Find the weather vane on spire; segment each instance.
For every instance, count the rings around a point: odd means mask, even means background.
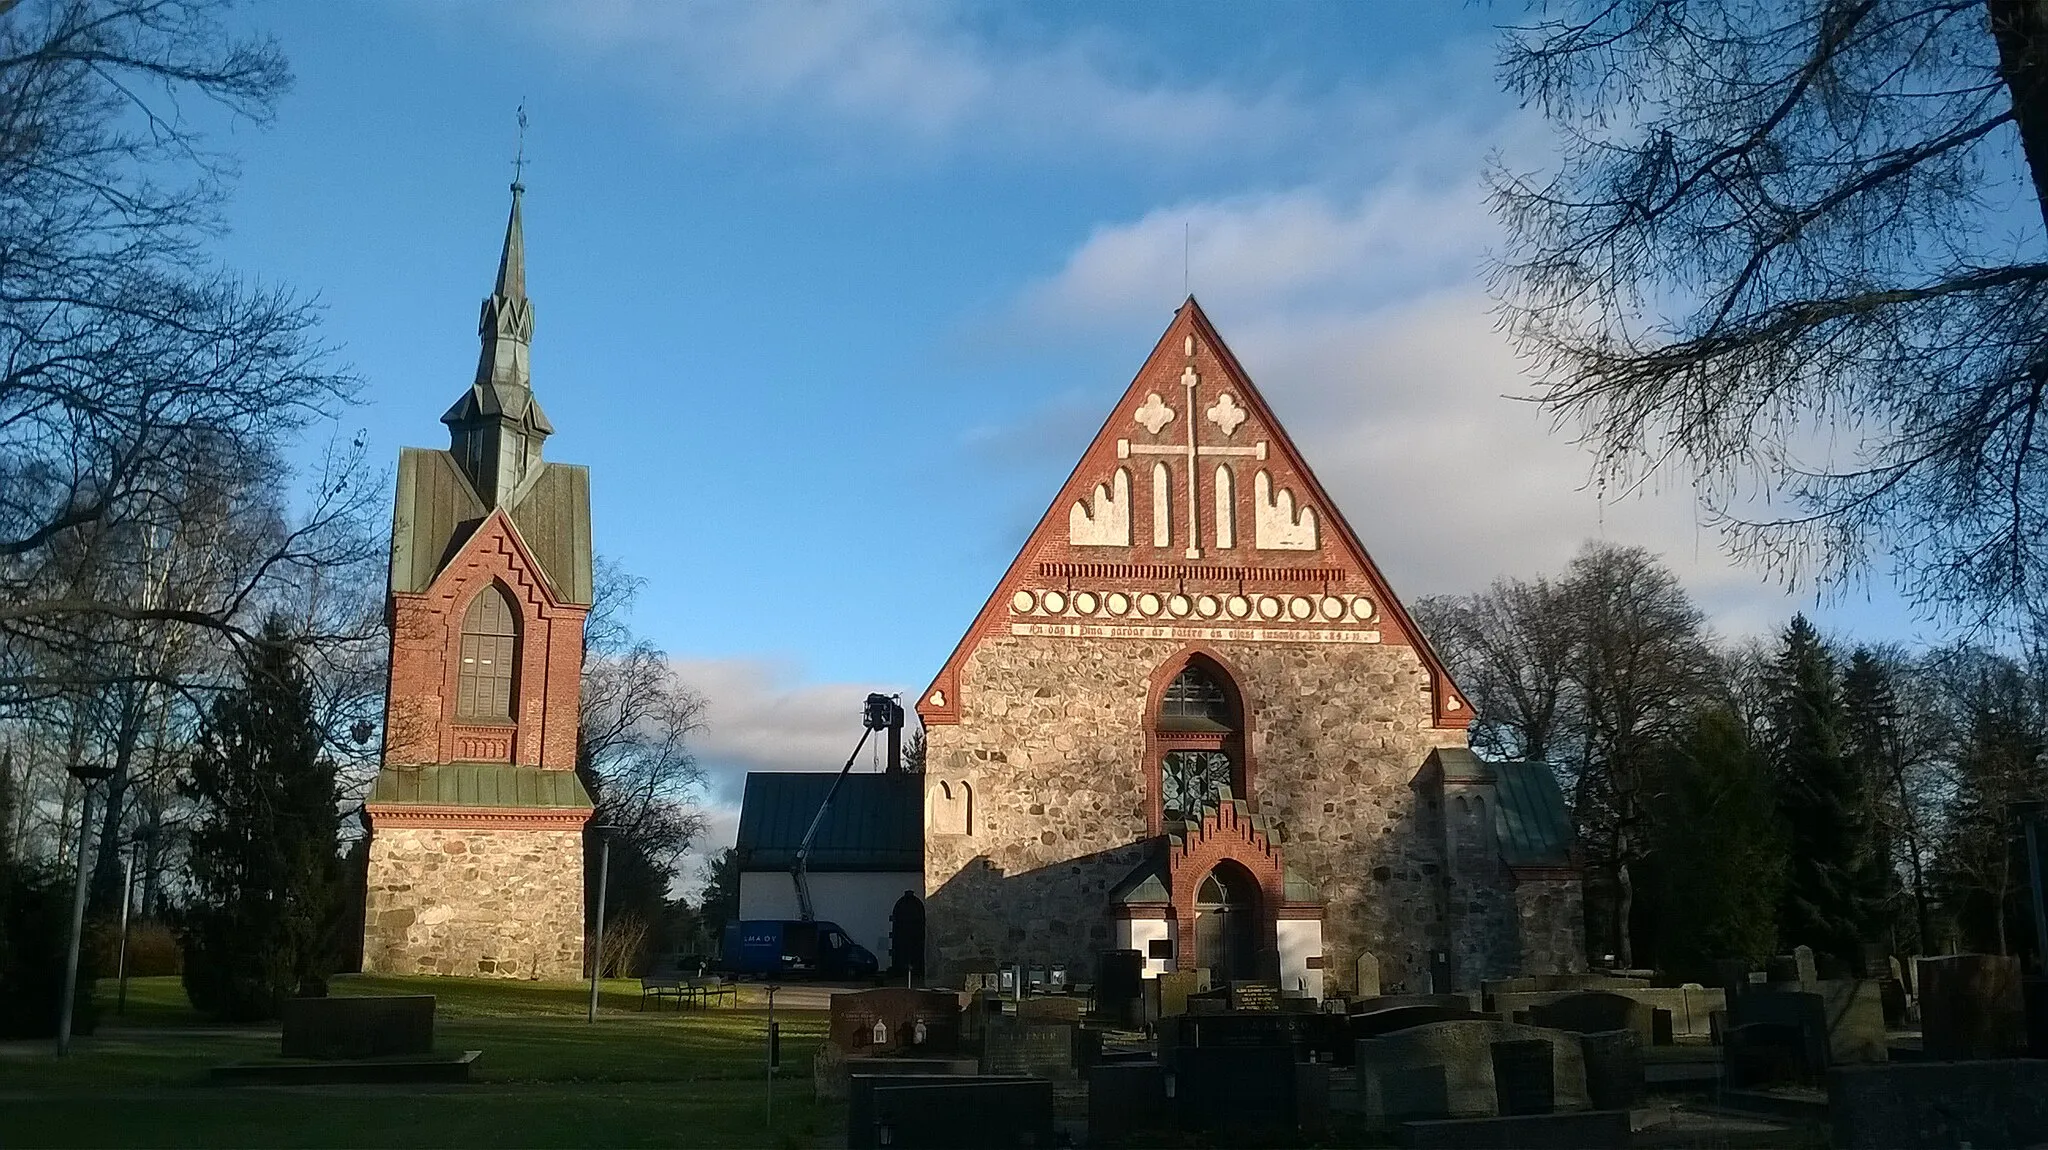
[[[512,187],[516,191],[522,190],[524,136],[528,125],[523,99],[518,106],[516,116],[518,128],[514,165],[515,175]]]

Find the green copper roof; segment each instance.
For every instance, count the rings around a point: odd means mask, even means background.
[[[508,808],[591,809],[593,802],[573,771],[501,764],[457,763],[414,767],[386,766],[380,770],[369,799],[371,803],[402,805],[463,806]]]
[[[845,776],[820,826],[806,867],[811,872],[914,872],[923,868],[923,775],[900,773],[853,773]],[[839,775],[835,772],[749,772],[745,782],[736,846],[741,870],[788,870],[794,865],[795,854]]]
[[[1566,866],[1571,863],[1572,827],[1560,786],[1550,766],[1543,762],[1500,762],[1490,764],[1496,775],[1496,830],[1504,863],[1512,867]]]

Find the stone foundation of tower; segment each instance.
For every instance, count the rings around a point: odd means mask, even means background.
[[[583,975],[584,884],[582,834],[576,829],[378,828],[370,845],[363,970],[367,973],[460,975],[572,981]]]

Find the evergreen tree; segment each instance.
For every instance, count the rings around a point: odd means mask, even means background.
[[[1861,896],[1859,877],[1867,839],[1862,813],[1863,797],[1843,750],[1844,715],[1834,658],[1804,615],[1796,615],[1786,629],[1773,670],[1775,761],[1779,812],[1785,826],[1789,850],[1787,879],[1780,914],[1780,939],[1786,946],[1806,945],[1842,960],[1854,959],[1864,935],[1868,911]]]
[[[1734,710],[1717,704],[1697,711],[1668,753],[1658,813],[1657,869],[1662,878],[1657,956],[1661,969],[1708,981],[1715,977],[1715,961],[1732,956],[1758,961],[1777,951],[1777,918],[1787,867],[1785,836],[1778,820],[1767,763]]]
[[[184,985],[193,1004],[202,1011],[235,1021],[274,1017],[295,988],[331,974],[334,956],[326,935],[341,885],[334,764],[321,755],[311,689],[282,623],[272,620],[245,666],[243,685],[214,701],[203,724],[184,794],[195,803],[197,818],[190,835],[190,876],[193,900],[184,929]]]
[[[1899,925],[1909,893],[1913,911],[1910,926],[1916,952],[1926,952],[1927,928],[1920,844],[1905,795],[1902,717],[1892,686],[1893,670],[1866,647],[1856,649],[1842,678],[1844,722],[1844,755],[1863,794],[1862,815],[1867,831],[1866,846],[1856,877],[1859,893],[1871,910],[1870,923],[1879,927]],[[1906,890],[1898,872],[1903,862],[1912,874],[1911,892]]]

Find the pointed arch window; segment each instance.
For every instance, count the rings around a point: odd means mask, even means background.
[[[457,715],[468,719],[509,720],[513,717],[513,679],[516,667],[518,643],[518,614],[502,587],[493,584],[475,596],[465,614],[461,630]]]
[[[1221,668],[1198,656],[1189,660],[1166,685],[1153,720],[1155,746],[1160,749],[1158,803],[1162,823],[1200,820],[1205,809],[1216,805],[1226,793],[1235,798],[1248,798],[1243,763],[1241,708],[1235,686]]]

